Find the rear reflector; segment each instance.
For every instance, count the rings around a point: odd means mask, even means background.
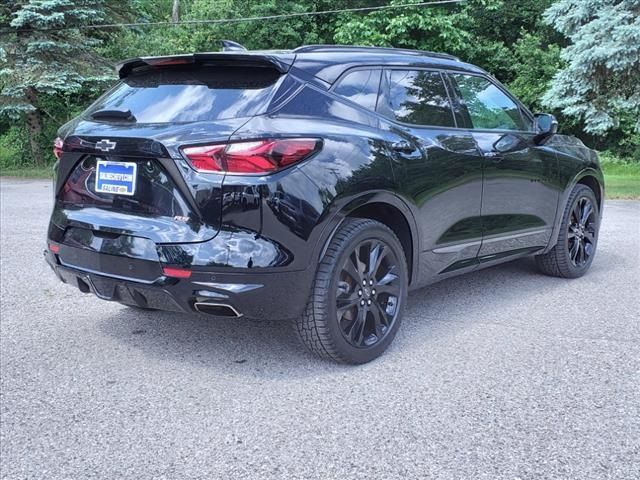
[[[183,148],[182,151],[196,170],[203,172],[266,174],[277,171],[307,158],[320,149],[321,142],[317,139],[303,138],[291,138],[289,139],[264,139],[253,141],[190,147]]]
[[[177,278],[189,278],[192,274],[191,270],[181,268],[167,267],[163,267],[163,273],[167,276]]]

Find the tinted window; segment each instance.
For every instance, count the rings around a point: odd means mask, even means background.
[[[264,112],[279,75],[275,70],[263,68],[214,68],[201,67],[192,69],[159,69],[133,75],[126,78],[89,108],[86,113],[90,115],[97,110],[130,110],[139,123],[158,123],[204,121],[253,115]]]
[[[357,70],[347,74],[339,81],[334,89],[334,93],[344,97],[368,109],[375,110],[379,87],[381,70]]]
[[[390,70],[386,90],[387,105],[390,112],[383,112],[402,122],[419,125],[444,126],[451,127],[455,126],[449,98],[440,73],[428,71]]]
[[[452,75],[456,83],[461,97],[467,109],[474,128],[514,130],[528,130],[517,104],[496,86],[486,79],[482,77],[458,74]]]

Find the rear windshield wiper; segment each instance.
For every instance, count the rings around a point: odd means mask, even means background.
[[[121,110],[99,110],[92,113],[91,118],[98,120],[103,119],[107,120],[109,119],[113,119],[130,122],[135,122],[137,121],[135,117],[130,110],[123,111]]]

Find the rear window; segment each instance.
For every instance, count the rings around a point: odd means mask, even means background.
[[[275,69],[263,68],[220,67],[196,67],[176,69],[164,68],[134,74],[124,79],[91,106],[85,113],[88,117],[100,110],[130,110],[138,123],[163,123],[207,121],[255,115],[265,112],[280,74]]]

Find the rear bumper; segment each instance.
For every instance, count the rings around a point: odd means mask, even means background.
[[[194,313],[199,311],[217,316],[246,317],[250,318],[275,320],[295,318],[301,315],[306,304],[313,279],[312,269],[285,272],[235,273],[213,269],[194,271],[189,279],[178,279],[162,275],[151,281],[143,281],[89,269],[73,267],[62,264],[58,255],[49,250],[45,250],[44,255],[47,262],[61,281],[77,288],[84,293],[91,293],[104,300],[114,301],[139,307],[186,313]],[[107,262],[110,256],[94,252],[98,259],[103,256]]]

